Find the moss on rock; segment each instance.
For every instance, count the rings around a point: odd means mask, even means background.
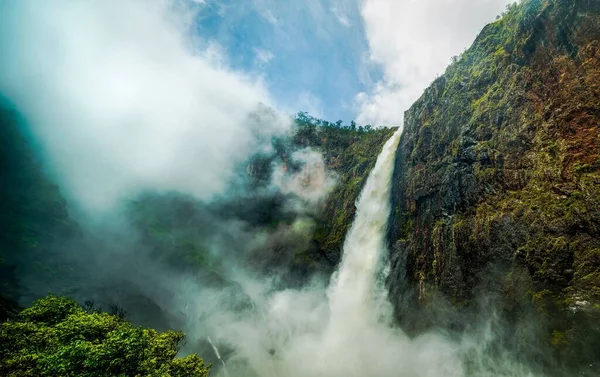
[[[393,193],[395,206],[390,233],[392,245],[398,240],[405,242],[406,264],[394,266],[391,273],[391,292],[399,291],[394,285],[405,284],[404,275],[415,288],[414,300],[425,307],[431,292],[441,292],[457,306],[473,304],[480,290],[503,297],[504,309],[512,310],[518,306],[531,306],[547,317],[549,344],[568,348],[581,341],[573,338],[587,318],[598,318],[600,262],[598,255],[600,244],[600,47],[600,3],[596,1],[528,0],[509,7],[503,17],[483,29],[472,46],[456,59],[405,114],[405,126],[397,157]],[[585,342],[600,338],[592,335],[598,326],[592,326]],[[566,320],[576,311],[579,320]],[[401,305],[398,297],[393,297],[397,308]]]

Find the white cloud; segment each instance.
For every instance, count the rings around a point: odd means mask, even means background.
[[[189,34],[194,16],[179,8],[182,3],[159,0],[47,1],[22,0],[6,6],[0,17],[0,34],[12,38],[0,44],[0,90],[11,99],[30,121],[33,133],[47,155],[54,171],[68,193],[87,207],[98,208],[110,207],[120,199],[142,189],[179,190],[204,200],[221,191],[234,174],[234,167],[251,153],[269,146],[269,135],[287,131],[289,123],[259,106],[271,102],[268,92],[258,80],[226,68],[219,47],[209,44],[207,50],[196,52]]]
[[[271,51],[263,49],[256,48],[254,51],[255,53],[255,64],[259,66],[259,67],[263,67],[271,62],[271,60],[275,57],[273,53]]]
[[[262,7],[263,10],[262,15],[265,19],[266,20],[273,25],[277,25],[279,22],[279,21],[275,16],[269,9],[263,8]]]
[[[442,74],[452,56],[457,55],[470,45],[480,30],[485,24],[494,20],[495,16],[501,13],[510,1],[506,0],[363,0],[362,15],[370,48],[370,61],[376,64],[380,64],[383,70],[383,79],[368,93],[362,93],[357,96],[359,111],[357,119],[360,123],[369,123],[378,125],[391,124],[402,124],[403,114],[437,75]]]
[[[303,91],[297,97],[294,105],[298,108],[293,109],[289,109],[290,112],[295,112],[302,111],[307,112],[313,116],[319,118],[323,118],[324,111],[323,110],[323,105],[320,99],[311,92]]]
[[[350,27],[351,23],[346,14],[338,8],[334,6],[334,7],[331,8],[331,11],[340,24],[346,27]]]

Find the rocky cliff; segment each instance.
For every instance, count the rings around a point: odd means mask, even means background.
[[[321,261],[325,260],[330,267],[335,267],[341,258],[343,245],[346,234],[353,221],[356,209],[355,204],[367,178],[374,165],[384,144],[394,134],[395,128],[358,129],[343,127],[319,127],[314,124],[305,122],[300,124],[299,132],[294,137],[295,144],[304,147],[314,148],[323,154],[326,167],[336,173],[336,183],[324,201],[316,216],[315,243],[315,250],[320,256]]]
[[[471,47],[458,57],[406,113],[404,131],[397,155],[394,184],[394,208],[390,233],[392,268],[390,279],[392,298],[401,317],[404,293],[412,292],[407,303],[430,308],[436,297],[443,296],[456,308],[469,308],[484,291],[486,296],[498,295],[501,309],[515,318],[532,307],[548,325],[546,343],[559,351],[577,349],[582,359],[597,357],[598,325],[600,306],[600,2],[596,0],[529,0],[509,7],[503,16],[483,29]],[[581,323],[589,323],[583,332]]]

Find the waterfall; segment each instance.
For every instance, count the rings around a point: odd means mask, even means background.
[[[222,368],[223,370],[224,376],[228,377],[229,376],[227,372],[225,361],[222,359],[219,351],[215,344],[213,342],[209,335],[207,338],[207,339],[213,350],[213,351],[218,359],[222,364]]]
[[[386,315],[389,307],[386,290],[381,277],[385,275],[387,255],[386,250],[386,236],[388,220],[390,213],[390,192],[395,156],[401,133],[400,128],[385,144],[366,182],[357,202],[355,219],[345,239],[343,256],[338,272],[333,276],[329,290],[329,295],[331,314],[330,322],[332,327],[341,327],[347,331],[368,325]]]
[[[390,347],[390,342],[406,338],[399,330],[395,330],[386,325],[391,318],[391,305],[388,300],[384,280],[387,270],[387,246],[386,237],[388,220],[391,208],[390,192],[396,151],[402,130],[398,129],[385,144],[367,180],[357,201],[355,218],[345,240],[342,259],[337,271],[332,277],[327,292],[329,312],[325,327],[321,333],[305,342],[300,340],[292,347],[287,356],[294,361],[299,355],[310,358],[311,365],[302,372],[306,376],[363,376],[368,375],[379,376],[390,375],[396,365],[394,352],[402,349],[402,343],[396,351]],[[287,371],[278,375],[301,375]],[[314,351],[306,351],[310,347],[314,347]]]
[[[365,376],[382,377],[398,375],[398,370],[405,370],[407,376],[429,376],[419,371],[427,370],[419,359],[424,357],[420,349],[411,347],[410,341],[400,329],[389,326],[392,312],[384,282],[388,267],[386,240],[387,226],[391,208],[390,192],[396,151],[402,133],[399,128],[385,144],[357,200],[355,217],[346,237],[342,258],[338,270],[332,277],[326,290],[308,287],[299,291],[291,290],[279,292],[266,301],[265,312],[267,329],[260,328],[265,322],[236,324],[234,335],[242,331],[248,334],[245,338],[239,338],[238,351],[242,356],[240,367],[236,366],[235,358],[227,365],[231,376],[286,377],[361,377]],[[432,376],[455,376],[454,372],[461,370],[452,356],[448,362],[448,354],[452,353],[442,341],[428,348],[428,353],[434,351],[444,373]],[[246,363],[248,363],[252,373],[248,373]]]
[[[233,356],[227,360],[227,371],[222,371],[219,376],[246,377],[469,377],[531,376],[528,370],[508,357],[486,352],[494,341],[493,336],[479,336],[486,332],[477,332],[453,341],[442,333],[431,331],[411,339],[398,327],[392,325],[392,311],[384,282],[389,268],[386,236],[391,207],[391,186],[395,157],[401,134],[401,128],[385,143],[357,201],[355,218],[345,240],[343,256],[337,272],[333,275],[327,288],[310,286],[297,290],[284,290],[265,297],[261,305],[261,315],[254,319],[243,319],[218,329],[229,333],[221,335],[235,351]]]

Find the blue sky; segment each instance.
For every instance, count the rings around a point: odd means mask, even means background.
[[[503,10],[508,0],[332,0],[283,1],[274,0],[193,0],[199,10],[196,22],[196,31],[203,39],[219,46],[232,69],[262,77],[271,94],[281,108],[289,112],[305,111],[331,121],[343,119],[346,123],[357,118],[360,123],[387,124],[401,124],[404,112],[430,82],[443,71],[452,56],[462,52],[474,39],[481,28]]]
[[[225,51],[228,62],[233,69],[248,72],[262,76],[269,90],[280,106],[289,111],[307,111],[317,116],[332,120],[342,119],[347,122],[355,118],[356,114],[354,103],[356,94],[369,89],[374,82],[381,79],[381,71],[378,66],[367,64],[368,45],[357,3],[347,2],[345,9],[338,9],[331,1],[313,2],[308,6],[303,2],[271,2],[267,5],[249,1],[245,3],[235,0],[206,0],[197,18],[197,31],[200,36],[216,43]]]

